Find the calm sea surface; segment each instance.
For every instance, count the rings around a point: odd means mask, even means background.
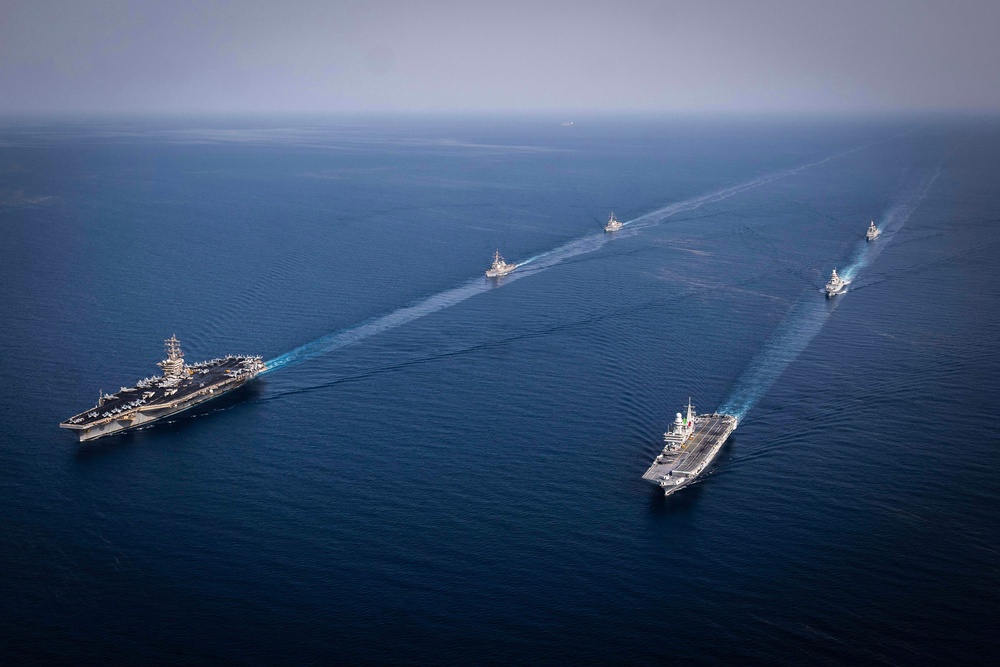
[[[996,659],[1000,569],[1000,125],[997,119],[766,120],[580,119],[566,128],[553,118],[299,119],[0,123],[0,600],[0,662],[509,664],[513,663],[956,664]],[[57,424],[109,392],[156,372],[163,340],[176,332],[190,362],[233,353],[262,354],[275,369],[242,390],[164,424],[82,446]],[[739,413],[740,427],[700,483],[668,498],[640,477],[661,447],[661,433],[689,396],[700,410]],[[524,266],[498,283],[482,278],[495,249]],[[827,302],[821,288],[833,267],[853,281],[847,294]],[[627,225],[614,236],[600,231],[611,210]],[[871,218],[885,231],[874,244],[862,238]]]

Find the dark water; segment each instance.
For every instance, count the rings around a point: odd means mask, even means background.
[[[4,662],[196,662],[569,663],[950,664],[995,658],[1000,561],[1000,350],[1000,121],[985,119],[844,121],[585,119],[570,127],[543,118],[338,120],[8,122],[0,128],[0,308],[0,514],[0,632]],[[261,353],[277,367],[252,386],[168,423],[81,447],[55,425],[108,391],[155,372],[162,340],[174,332],[192,361],[232,353]],[[743,416],[740,426],[704,480],[668,500],[641,478],[672,415],[689,396],[704,412],[722,406]],[[481,277],[496,248],[523,268],[496,284]],[[853,280],[848,294],[827,302],[820,289],[834,266]],[[628,226],[611,238],[599,230],[612,209]],[[872,218],[886,231],[873,245],[862,239]]]

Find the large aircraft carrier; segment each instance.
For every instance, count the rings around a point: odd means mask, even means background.
[[[97,405],[60,423],[60,427],[77,431],[81,442],[146,425],[220,396],[246,383],[267,369],[261,357],[245,356],[229,356],[189,365],[185,364],[178,340],[173,336],[165,341],[167,358],[158,364],[164,371],[163,375],[144,379],[131,388],[122,387],[118,392],[105,395],[102,389]]]
[[[713,460],[730,434],[736,429],[738,422],[736,416],[720,414],[708,414],[696,415],[689,399],[686,417],[679,412],[669,431],[664,434],[665,447],[642,478],[660,486],[668,496],[694,481]]]

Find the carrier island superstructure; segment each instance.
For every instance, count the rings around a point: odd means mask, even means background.
[[[713,460],[730,434],[736,429],[738,421],[735,416],[723,414],[696,414],[689,398],[685,416],[678,412],[675,421],[664,435],[665,447],[642,477],[661,487],[668,496],[694,481]]]
[[[164,375],[143,379],[132,388],[122,387],[117,393],[105,394],[102,389],[97,405],[60,423],[60,427],[77,431],[80,442],[87,441],[149,424],[217,397],[243,385],[267,369],[261,357],[249,356],[228,356],[189,365],[184,362],[184,356],[176,335],[165,341],[166,359],[158,363]]]

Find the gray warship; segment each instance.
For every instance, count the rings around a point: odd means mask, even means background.
[[[133,388],[122,387],[117,393],[107,394],[101,391],[97,405],[60,423],[59,427],[77,431],[81,443],[149,424],[222,395],[245,384],[268,368],[260,356],[228,356],[189,365],[185,363],[179,342],[175,335],[165,341],[166,359],[158,363],[164,375],[142,379]]]
[[[497,248],[494,260],[490,268],[486,270],[485,275],[489,278],[497,278],[506,275],[516,269],[518,265],[514,263],[506,263]]]
[[[841,294],[845,292],[849,281],[845,280],[837,274],[836,269],[834,269],[829,282],[825,286],[825,293],[828,298]]]
[[[613,232],[622,229],[623,223],[616,218],[613,212],[612,212],[607,223],[604,228],[605,232]]]
[[[872,220],[868,229],[866,233],[866,240],[870,242],[878,238],[881,234],[881,230],[877,228],[873,220]]]
[[[642,478],[660,486],[668,496],[693,482],[713,460],[730,434],[736,429],[738,422],[736,416],[723,414],[696,414],[689,398],[685,416],[678,412],[675,421],[664,435],[665,446]]]

